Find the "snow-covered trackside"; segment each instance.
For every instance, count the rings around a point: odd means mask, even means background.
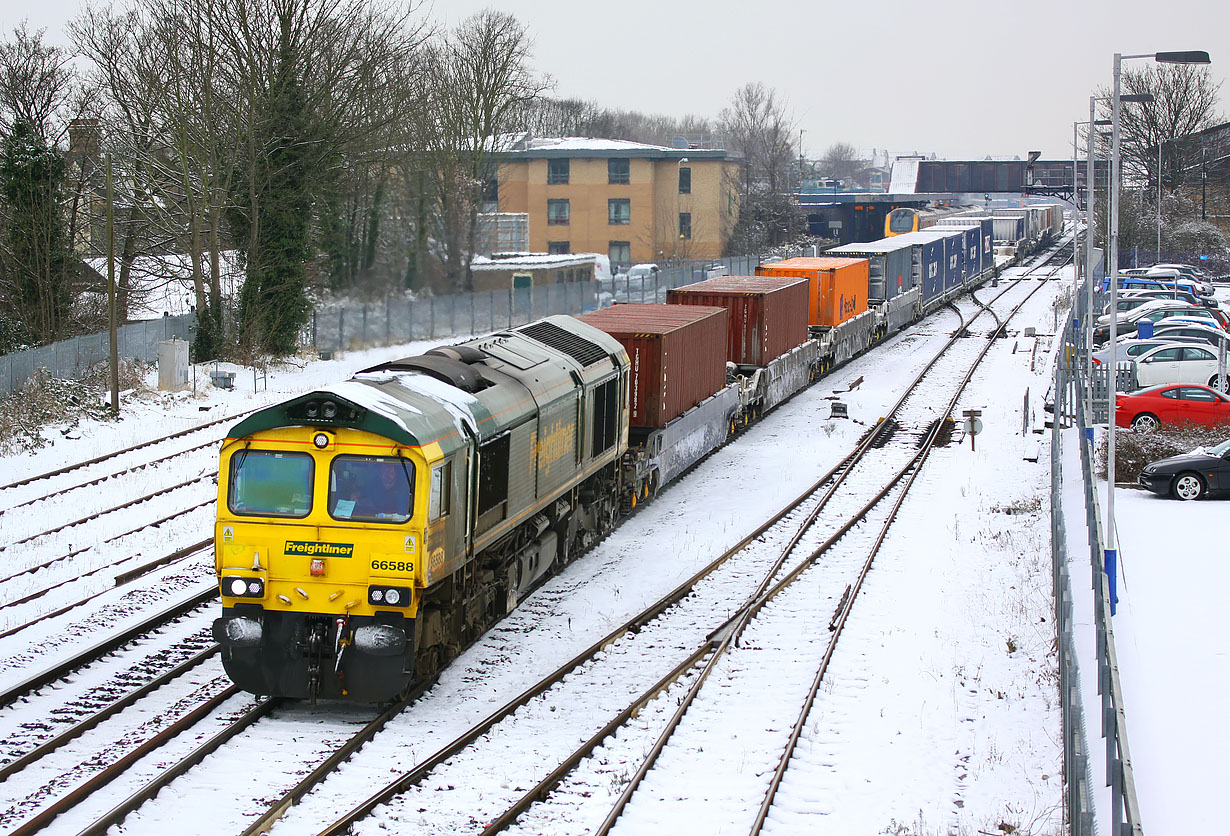
[[[1061,833],[1061,753],[1051,618],[1047,434],[1036,434],[1049,375],[1054,317],[1050,301],[1071,284],[1070,270],[1063,270],[1029,303],[1008,339],[999,340],[959,409],[981,408],[983,428],[972,451],[968,438],[933,453],[869,577],[839,650],[841,675],[822,691],[769,827],[775,832],[932,834],[998,832],[1002,822],[1034,835]],[[320,829],[644,605],[658,598],[737,541],[838,462],[959,323],[953,312],[943,311],[821,380],[704,462],[534,596],[445,670],[438,685],[273,827],[277,834],[314,834]],[[1219,735],[1196,723],[1199,714],[1170,708],[1150,671],[1165,660],[1167,689],[1197,670],[1201,689],[1183,698],[1198,706],[1230,686],[1230,667],[1209,626],[1192,628],[1203,639],[1162,660],[1173,626],[1154,636],[1159,618],[1181,615],[1164,604],[1215,588],[1206,582],[1174,589],[1165,603],[1150,593],[1194,576],[1156,558],[1177,528],[1196,527],[1226,506],[1213,502],[1184,505],[1124,490],[1119,509],[1124,578],[1121,588],[1120,664],[1129,696],[1129,729],[1148,834],[1191,833],[1216,820],[1189,788],[1207,786],[1172,768],[1189,757],[1176,741],[1187,739],[1213,764]],[[121,422],[82,425],[30,457],[0,459],[0,485],[342,381],[358,370],[424,350],[435,342],[347,353],[336,360],[275,368],[266,382],[237,367],[236,389],[126,399]],[[572,835],[600,822],[635,759],[654,736],[654,710],[646,710],[642,735],[622,731],[518,826],[520,833]],[[247,753],[243,764],[215,758],[203,765],[214,792],[176,808],[173,791],[127,821],[125,833],[165,833],[171,812],[180,834],[213,833],[223,798],[263,798],[261,770],[276,772],[275,786],[302,763]],[[165,601],[168,584],[207,584],[213,571],[207,552],[194,567],[172,566],[116,593],[149,599],[125,613],[113,603],[114,624],[137,619]],[[22,680],[42,657],[37,636],[0,639],[0,687]],[[38,631],[60,651],[95,637],[71,626],[84,618],[70,613],[47,622]],[[207,514],[188,525],[164,527],[158,547],[166,550],[210,537]],[[504,774],[488,776],[495,788],[537,757],[533,740],[510,750]],[[106,539],[135,527],[123,512],[91,529],[91,539]],[[667,830],[698,832],[664,807],[652,812]],[[1201,571],[1220,577],[1214,542],[1200,552]],[[0,552],[1,575],[13,574],[22,545]],[[761,759],[754,727],[744,729],[749,768]],[[170,495],[150,501],[163,516],[183,508]],[[850,420],[830,419],[832,398],[847,404]],[[123,799],[118,786],[95,802],[103,810]],[[1088,703],[1092,748],[1098,747],[1095,703]],[[1211,604],[1180,607],[1186,617],[1206,616]],[[1184,799],[1181,813],[1155,795],[1160,791]],[[24,798],[22,785],[5,786],[5,798]],[[69,823],[56,821],[47,833],[76,832]],[[1031,426],[1022,434],[1026,388]],[[619,831],[636,832],[630,812]],[[1021,336],[1026,325],[1038,329],[1037,339]],[[961,299],[967,319],[977,306]],[[696,785],[712,776],[700,768]]]

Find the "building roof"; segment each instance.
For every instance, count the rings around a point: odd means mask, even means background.
[[[566,158],[618,158],[633,157],[674,161],[689,160],[719,160],[727,158],[727,152],[722,149],[675,148],[611,139],[576,137],[536,137],[526,134],[515,139],[502,154],[503,158],[521,159]]]
[[[476,272],[492,271],[560,268],[595,264],[599,254],[590,253],[556,254],[532,253],[497,253],[492,259],[476,255],[471,264],[471,269]]]

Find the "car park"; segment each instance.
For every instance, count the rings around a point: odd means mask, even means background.
[[[1142,469],[1138,477],[1138,484],[1152,492],[1185,500],[1194,500],[1230,491],[1230,439],[1210,448],[1198,448],[1190,452],[1148,463]]]
[[[1189,423],[1209,427],[1230,423],[1230,397],[1205,386],[1189,384],[1175,384],[1150,387],[1129,393],[1119,393],[1116,397],[1116,425],[1142,432],[1151,431],[1164,424],[1180,424]]]
[[[1141,388],[1164,384],[1187,383],[1206,385],[1225,391],[1226,385],[1219,385],[1218,360],[1217,353],[1209,346],[1190,344],[1185,345],[1171,344],[1153,348],[1139,355],[1134,361],[1137,384]]]

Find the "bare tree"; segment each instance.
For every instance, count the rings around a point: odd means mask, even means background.
[[[795,228],[788,191],[794,186],[791,173],[794,154],[795,123],[774,91],[757,82],[747,84],[737,91],[731,105],[722,111],[719,124],[726,135],[729,148],[743,156],[743,178],[741,186],[741,217],[732,239],[738,248],[753,248],[766,244],[775,245],[787,239]]]
[[[1157,64],[1124,70],[1120,81],[1123,94],[1145,94],[1153,96],[1153,102],[1122,104],[1120,116],[1122,172],[1126,181],[1150,185],[1155,194],[1159,176],[1164,190],[1173,190],[1192,177],[1190,161],[1185,158],[1178,140],[1211,126],[1218,118],[1216,112],[1220,82],[1215,82],[1207,65]],[[1110,118],[1110,105],[1102,104],[1103,118]],[[1162,165],[1159,172],[1158,159],[1159,143],[1162,150]],[[1100,94],[1108,99],[1112,91],[1102,90]]]
[[[495,160],[510,139],[505,133],[514,127],[516,115],[549,87],[549,80],[536,75],[529,66],[531,40],[525,27],[510,14],[487,9],[468,18],[432,51],[429,107],[425,132],[432,148],[439,150],[434,172],[447,282],[463,290],[473,289],[470,265],[476,247],[477,217],[490,182],[495,178]]]
[[[852,144],[839,141],[829,146],[821,160],[824,175],[832,179],[847,181],[854,181],[861,170],[863,165],[857,150]]]

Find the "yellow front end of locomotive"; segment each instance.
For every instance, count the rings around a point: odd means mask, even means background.
[[[413,619],[424,584],[426,545],[424,535],[429,495],[422,477],[434,451],[393,445],[388,439],[352,429],[277,428],[244,439],[229,441],[222,451],[215,542],[215,564],[224,606],[259,605],[264,611],[361,617],[394,610]]]

